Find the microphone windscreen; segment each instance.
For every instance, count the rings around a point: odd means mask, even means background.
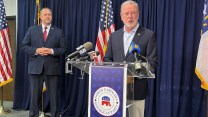
[[[85,42],[87,43],[83,44],[83,47],[87,50],[85,51],[89,51],[93,46],[94,45],[90,42]]]
[[[136,44],[133,42],[132,42],[129,48],[129,53],[130,53],[139,52],[137,53],[141,52],[140,46]]]

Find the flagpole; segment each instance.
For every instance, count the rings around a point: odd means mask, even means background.
[[[46,117],[44,111],[44,96],[43,98],[44,94],[43,95],[44,92],[42,90],[42,111],[39,117]]]
[[[105,54],[107,46],[108,30],[108,10],[109,12],[108,7],[108,0],[106,0],[106,13],[105,17],[106,15],[105,20],[105,34],[104,47],[103,49],[104,53]],[[103,58],[102,57],[102,59],[103,59]]]
[[[8,110],[5,110],[3,104],[3,96],[4,98],[3,93],[3,86],[1,86],[1,102],[0,111],[0,115],[4,115],[10,113],[12,111]]]
[[[106,0],[106,29],[105,30],[109,29],[108,28],[108,0]]]
[[[36,0],[36,5],[38,6],[37,19],[38,20],[37,23],[39,26],[40,22],[40,0]]]

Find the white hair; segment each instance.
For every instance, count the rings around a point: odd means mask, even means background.
[[[121,6],[120,13],[122,10],[123,6],[127,5],[128,4],[134,4],[137,8],[139,13],[139,8],[138,3],[132,0],[128,0],[124,2],[121,4]]]

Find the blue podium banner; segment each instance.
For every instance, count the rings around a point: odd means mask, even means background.
[[[124,65],[110,66],[104,66],[97,65],[99,66],[92,66],[94,65],[90,66],[89,77],[89,90],[88,117],[125,117],[126,115],[126,79],[125,81],[127,74],[127,69]]]

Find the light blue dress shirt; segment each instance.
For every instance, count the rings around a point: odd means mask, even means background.
[[[139,24],[137,24],[137,25],[132,31],[128,33],[125,28],[125,25],[124,28],[124,33],[123,38],[124,50],[124,54],[127,55],[128,50],[131,43],[137,30],[139,26]]]

